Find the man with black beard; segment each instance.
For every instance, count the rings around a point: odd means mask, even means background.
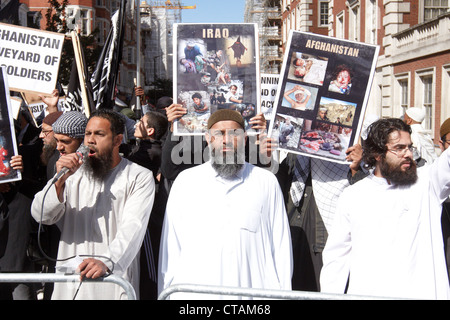
[[[292,257],[289,226],[281,190],[275,176],[269,171],[252,165],[244,161],[246,136],[244,119],[239,112],[227,109],[220,109],[212,114],[208,121],[206,138],[210,151],[210,161],[181,172],[172,186],[167,205],[161,241],[159,276],[159,292],[171,285],[183,283],[206,285],[285,290],[291,290]],[[221,296],[188,293],[184,294],[178,293],[170,296],[176,299],[213,299]]]
[[[367,138],[363,144],[363,161],[373,170],[369,176],[345,189],[339,199],[335,216],[323,254],[323,266],[320,279],[321,292],[344,293],[348,284],[348,294],[389,297],[421,299],[449,299],[450,295],[441,228],[441,216],[442,204],[450,194],[450,151],[445,151],[433,164],[417,169],[414,161],[410,127],[399,119],[382,119],[375,122],[370,126]]]
[[[123,118],[116,112],[100,108],[91,115],[85,129],[84,144],[89,150],[84,163],[76,153],[63,154],[56,163],[57,173],[64,168],[70,169],[57,181],[50,180],[41,192],[35,195],[32,206],[32,214],[35,220],[44,224],[57,224],[61,231],[58,253],[57,272],[61,272],[60,267],[73,257],[74,272],[80,272],[81,279],[88,278],[96,279],[111,272],[129,281],[134,287],[137,295],[139,291],[139,261],[138,256],[153,204],[155,187],[153,176],[151,171],[120,156],[118,147],[122,144],[125,125]],[[76,283],[55,283],[52,299],[97,299],[108,300],[126,298],[124,289],[114,284],[89,282],[80,285]]]

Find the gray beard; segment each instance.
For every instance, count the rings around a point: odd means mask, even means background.
[[[55,152],[56,148],[56,143],[54,144],[44,144],[40,158],[43,165],[48,165],[48,162]]]
[[[210,157],[212,164],[212,166],[220,177],[226,179],[231,179],[236,176],[238,172],[242,169],[245,163],[245,154],[241,152],[228,152],[224,155],[219,152],[216,154],[215,150],[210,150]]]

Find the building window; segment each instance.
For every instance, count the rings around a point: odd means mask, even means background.
[[[406,110],[410,107],[410,73],[404,73],[395,75],[394,90],[394,97],[393,103],[395,107],[394,108],[393,112],[400,117],[404,115]]]
[[[399,81],[399,82],[401,94],[400,105],[402,109],[402,114],[404,114],[409,104],[409,94],[408,81],[407,79],[403,79]]]
[[[425,77],[421,77],[421,79],[423,86],[423,106],[425,110],[426,114],[425,118],[423,122],[423,125],[426,130],[431,130],[433,126],[432,120],[433,118],[433,80],[432,76],[423,76]]]
[[[92,33],[91,26],[92,19],[91,10],[87,9],[83,9],[79,7],[73,6],[75,7],[67,8],[67,26],[69,30],[80,30],[82,35],[88,35]]]
[[[112,0],[111,3],[111,10],[110,8],[111,15],[115,13],[115,10],[116,12],[119,8],[119,5],[117,0]]]
[[[320,1],[319,4],[319,26],[322,27],[328,26],[329,9],[328,5],[328,1]]]
[[[348,25],[349,31],[349,40],[351,40],[358,41],[360,37],[359,33],[360,27],[360,20],[359,16],[360,14],[359,1],[349,1],[349,27]]]
[[[340,12],[342,13],[337,14],[336,33],[336,37],[339,38],[343,39],[344,37],[344,12]]]
[[[449,11],[449,1],[447,0],[424,0],[424,21],[428,21],[433,19],[440,15],[445,13]]]
[[[379,19],[379,11],[377,4],[377,0],[369,0],[366,4],[366,11],[365,13],[366,17],[365,22],[366,20],[366,38],[366,42],[373,44],[377,44],[377,34],[379,27],[378,19]]]

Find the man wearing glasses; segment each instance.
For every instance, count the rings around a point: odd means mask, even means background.
[[[324,265],[321,272],[321,292],[344,293],[348,284],[347,293],[357,295],[422,299],[449,299],[450,293],[443,244],[441,225],[442,204],[450,194],[450,152],[446,151],[430,165],[417,169],[413,156],[410,126],[399,119],[381,119],[370,125],[368,135],[363,145],[363,161],[373,170],[369,176],[344,190],[339,200],[334,221],[323,254]]]
[[[443,122],[440,128],[440,136],[441,138],[439,142],[440,147],[442,152],[446,150],[446,149],[450,147],[450,118],[449,118]]]
[[[442,228],[444,243],[444,249],[446,257],[447,266],[447,270],[450,278],[450,197],[443,203],[442,210],[442,218],[441,220],[442,224]],[[443,122],[440,128],[440,138],[439,145],[442,152],[446,151],[450,146],[450,118],[449,118]]]
[[[62,111],[59,111],[50,113],[43,119],[41,128],[41,132],[39,135],[43,142],[43,147],[42,152],[40,157],[42,164],[47,167],[47,181],[56,173],[55,163],[59,158],[59,151],[57,151],[57,145],[52,127],[53,123],[55,123],[62,114]]]

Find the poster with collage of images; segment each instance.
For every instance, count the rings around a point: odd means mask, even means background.
[[[278,140],[279,149],[341,163],[345,163],[346,150],[355,143],[358,139],[364,116],[379,50],[379,46],[291,30],[287,44],[271,122],[269,126],[269,136]]]
[[[20,170],[13,169],[9,164],[12,156],[18,155],[18,152],[12,107],[10,97],[10,90],[5,66],[0,67],[0,129],[1,127],[0,136],[0,183],[3,183],[17,181],[22,179]]]
[[[258,30],[256,24],[200,24],[174,24],[174,101],[187,108],[187,114],[174,123],[174,135],[201,135],[205,133],[209,116],[218,109],[231,109],[239,111],[242,115],[247,125],[249,120],[259,112],[260,106],[260,100],[259,49],[257,43]]]

